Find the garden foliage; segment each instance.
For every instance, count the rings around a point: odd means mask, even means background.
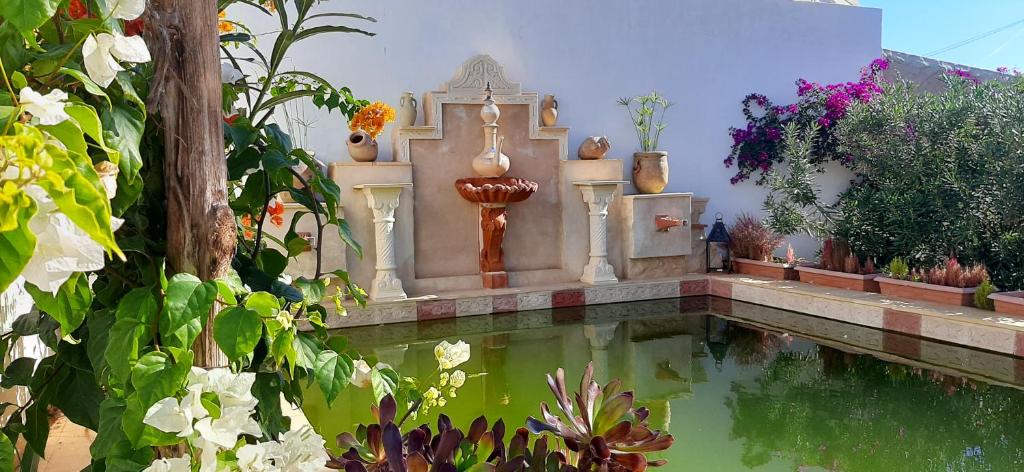
[[[909,82],[897,82],[886,86],[886,92],[871,102],[853,106],[836,130],[840,153],[852,156],[856,180],[840,198],[836,233],[848,241],[855,252],[877,255],[882,261],[904,256],[911,267],[931,267],[953,256],[968,264],[980,263],[987,266],[995,285],[1005,290],[1024,288],[1024,80],[1017,78],[982,83],[956,74],[947,74],[948,90],[942,94],[922,94]]]

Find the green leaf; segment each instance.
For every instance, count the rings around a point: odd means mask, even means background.
[[[288,330],[281,330],[274,338],[271,344],[270,352],[276,362],[281,366],[283,359],[289,359],[289,368],[294,369],[294,364],[297,354],[294,347],[295,332],[289,328]]]
[[[262,321],[256,311],[237,306],[227,308],[219,313],[215,319],[213,329],[214,339],[230,361],[235,361],[253,352],[262,335]]]
[[[276,372],[261,372],[256,374],[256,379],[253,385],[252,392],[259,402],[258,410],[258,419],[264,432],[269,436],[274,437],[290,429],[290,419],[282,413],[281,405],[282,381],[280,374]]]
[[[268,275],[272,277],[277,277],[287,268],[288,262],[288,258],[275,249],[269,248],[265,248],[258,254],[258,267],[264,271]]]
[[[311,90],[295,90],[297,91],[287,92],[276,96],[268,100],[260,105],[256,111],[255,109],[253,113],[270,109],[274,107],[300,98],[312,96],[316,94],[316,92]]]
[[[92,369],[98,381],[105,383],[106,376],[109,374],[109,367],[105,358],[105,353],[109,345],[110,337],[110,333],[116,320],[115,315],[115,310],[111,309],[102,309],[89,314],[86,319],[86,324],[89,334],[88,342],[86,348]]]
[[[346,355],[337,353],[330,350],[323,350],[317,355],[314,367],[314,376],[329,405],[333,402],[344,388],[350,383],[350,379],[353,371],[353,361]]]
[[[114,449],[119,442],[123,441],[127,442],[127,438],[121,426],[122,422],[122,417],[125,410],[125,403],[123,399],[112,397],[105,398],[100,406],[100,421],[96,436],[90,446],[90,454],[95,459],[102,459],[107,457]]]
[[[245,307],[258,313],[261,317],[268,318],[274,317],[281,308],[279,299],[272,294],[265,292],[254,292],[246,299],[244,305]]]
[[[34,30],[41,26],[54,16],[61,0],[3,0],[0,4],[0,17],[14,25],[26,40],[34,42]]]
[[[37,182],[49,195],[60,210],[77,226],[108,251],[114,253],[123,259],[124,255],[118,247],[114,238],[111,217],[111,206],[97,174],[88,156],[64,151],[52,144],[47,144],[44,149],[47,155],[53,160],[44,177]]]
[[[368,32],[360,29],[337,25],[325,25],[308,28],[301,31],[296,35],[294,41],[296,42],[317,35],[327,33],[356,33],[368,36],[375,36],[375,33]]]
[[[0,388],[11,388],[15,386],[27,386],[32,379],[32,375],[35,369],[37,359],[29,357],[22,357],[11,362],[3,372],[2,382],[0,380]]]
[[[71,422],[93,430],[98,429],[100,403],[104,396],[104,392],[99,387],[95,374],[90,370],[83,370],[79,368],[65,369],[67,374],[56,386],[57,395],[53,397],[51,403],[62,411]],[[80,344],[61,351],[61,360],[65,359],[71,355],[78,356],[81,363],[87,363],[87,357],[85,353],[85,346]],[[66,343],[62,343],[60,347],[71,346]]]
[[[32,232],[28,223],[35,214],[37,209],[35,202],[29,197],[28,205],[18,209],[11,213],[4,211],[3,204],[0,204],[0,211],[5,215],[12,215],[17,223],[14,228],[6,231],[0,231],[0,254],[4,254],[0,259],[0,292],[5,291],[10,285],[22,272],[34,253],[36,245],[36,237]]]
[[[165,293],[164,306],[159,322],[159,328],[162,339],[165,345],[182,350],[189,350],[203,328],[216,300],[218,289],[216,282],[203,282],[191,274],[182,273],[174,276],[170,279]]]
[[[38,127],[54,137],[64,145],[69,152],[73,152],[84,156],[88,156],[88,150],[83,131],[79,127],[74,120],[65,120],[55,125],[39,125]]]
[[[398,382],[398,374],[391,369],[379,369],[375,367],[371,371],[371,385],[374,395],[375,401],[379,403],[386,395],[394,395]]]
[[[38,309],[45,312],[57,321],[60,325],[62,336],[67,336],[74,332],[82,323],[85,319],[93,300],[93,294],[88,281],[88,275],[81,272],[75,272],[60,287],[56,295],[39,289],[30,283],[26,283],[25,288],[31,295]]]
[[[100,119],[95,109],[87,105],[75,104],[65,107],[65,111],[69,114],[84,134],[97,143],[107,154],[110,161],[115,165],[119,163],[120,155],[116,150],[107,147],[104,137],[103,131]]]
[[[41,457],[45,457],[46,446],[49,434],[49,416],[47,406],[44,402],[35,401],[29,408],[25,410],[25,430],[23,434],[26,441],[37,454]]]
[[[105,110],[102,114],[103,129],[106,130],[105,136],[108,144],[119,152],[121,157],[118,163],[120,172],[118,181],[133,182],[139,177],[139,172],[142,166],[142,159],[140,149],[141,141],[145,126],[145,113],[136,110],[115,105],[110,111]]]
[[[16,454],[15,450],[9,438],[5,435],[0,435],[0,472],[10,472],[14,470],[14,462]]]
[[[147,408],[161,399],[175,395],[182,387],[192,365],[193,356],[192,352],[187,352],[175,363],[169,355],[163,352],[152,351],[141,357],[132,369],[132,383],[141,402]]]
[[[350,226],[345,219],[340,219],[340,218],[333,221],[337,228],[339,236],[345,244],[351,248],[356,253],[357,257],[362,258],[363,256],[363,251],[361,245],[356,241],[351,232]]]
[[[302,293],[306,303],[309,304],[315,304],[320,302],[323,298],[326,292],[326,287],[324,279],[308,279],[301,277],[294,280],[294,284]]]
[[[83,72],[78,70],[63,67],[58,71],[65,75],[69,76],[82,83],[86,91],[94,95],[105,98],[109,107],[111,104],[109,96],[105,93],[104,89],[97,84]],[[71,105],[68,107],[75,106],[80,106],[78,105]],[[78,125],[82,126],[81,121]],[[67,112],[67,107],[65,109]]]
[[[308,369],[313,369],[316,363],[316,360],[320,352],[323,350],[318,340],[308,333],[300,332],[297,335],[293,344],[298,355],[296,359],[297,366]]]
[[[139,357],[139,349],[147,344],[151,338],[151,326],[158,312],[157,302],[150,288],[137,288],[129,292],[118,305],[115,322],[110,332],[110,339],[117,341],[109,343],[105,355],[106,360],[110,367],[112,377],[122,383],[126,383],[129,377],[132,366]]]

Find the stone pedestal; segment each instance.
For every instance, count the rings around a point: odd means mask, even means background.
[[[507,207],[503,204],[480,204],[480,267],[483,286],[488,289],[499,288],[506,288],[508,284],[508,276],[505,268],[503,246],[504,235],[507,223]]]
[[[407,298],[397,271],[394,230],[395,216],[395,211],[399,204],[399,197],[403,188],[413,186],[408,183],[395,183],[393,184],[367,184],[353,186],[358,190],[362,190],[373,213],[373,219],[375,230],[376,274],[370,286],[369,295],[370,299],[376,301],[386,301],[401,300]]]
[[[613,266],[608,262],[608,227],[607,220],[609,206],[613,200],[618,186],[629,182],[623,181],[581,181],[573,183],[581,189],[584,202],[588,205],[589,215],[589,240],[590,244],[589,261],[585,266],[580,280],[585,283],[590,284],[614,283],[618,281],[615,275]]]

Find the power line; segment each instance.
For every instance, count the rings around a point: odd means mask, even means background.
[[[933,57],[961,47],[996,34],[1024,23],[1024,18],[1018,20],[1005,25],[958,42],[930,52],[926,53],[925,56]]]

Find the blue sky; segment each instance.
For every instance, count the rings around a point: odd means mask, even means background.
[[[883,48],[924,55],[959,42],[1024,19],[1024,0],[861,0],[861,6],[883,9]],[[945,53],[932,56],[940,59],[972,66],[993,69],[1000,66],[1017,67],[1024,70],[1024,21],[1013,27]]]

